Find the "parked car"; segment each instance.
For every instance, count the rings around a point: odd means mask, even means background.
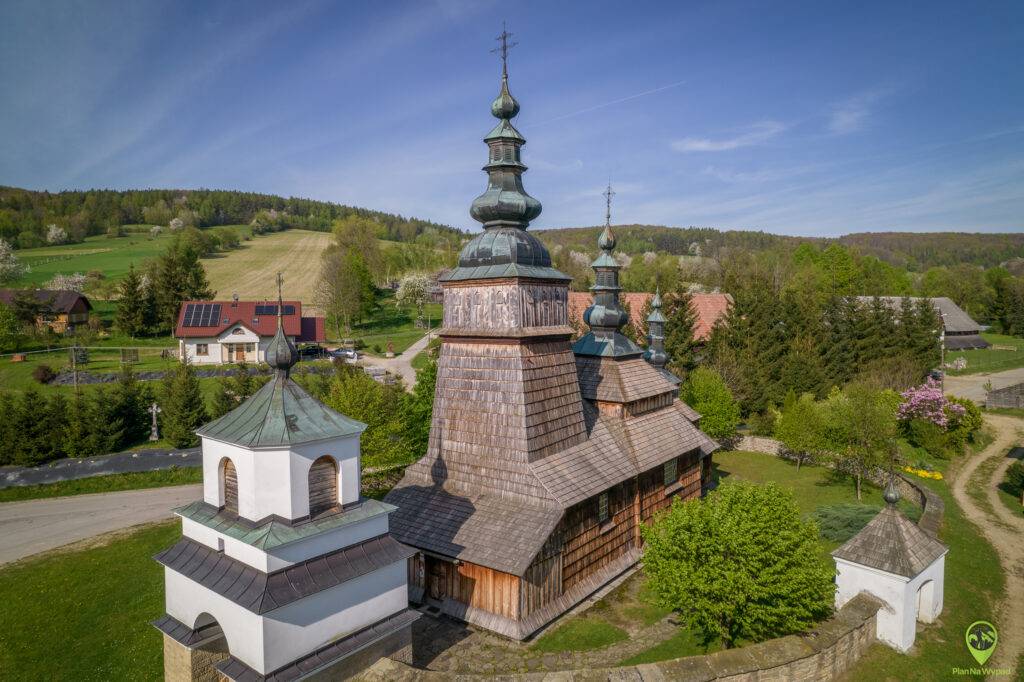
[[[353,349],[339,348],[334,350],[328,351],[328,356],[332,358],[340,358],[348,362],[355,362],[359,360],[359,352]]]
[[[317,345],[308,345],[299,348],[298,350],[300,359],[305,360],[317,359],[325,357],[326,353],[325,349]]]

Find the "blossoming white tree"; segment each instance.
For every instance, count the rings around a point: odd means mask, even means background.
[[[68,237],[66,230],[55,224],[48,225],[46,239],[47,243],[53,245],[63,244],[67,241]]]
[[[45,285],[46,289],[61,291],[73,291],[81,293],[85,287],[87,279],[86,275],[77,272],[69,275],[58,273],[49,281]]]
[[[6,241],[0,238],[0,282],[7,282],[18,278],[30,271],[30,267],[22,263],[15,255],[12,246]]]

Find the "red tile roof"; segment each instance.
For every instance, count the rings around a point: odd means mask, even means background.
[[[175,337],[180,338],[205,337],[215,337],[236,324],[240,323],[261,337],[271,337],[277,332],[277,315],[255,316],[256,305],[276,305],[276,301],[184,301],[181,306],[175,331]],[[302,317],[302,302],[285,300],[283,305],[296,307],[294,314],[283,316],[284,332],[298,342],[325,342],[324,317]],[[208,326],[184,326],[185,311],[189,304],[219,304],[222,311],[215,324]]]
[[[692,305],[697,316],[694,333],[695,341],[707,341],[715,322],[725,314],[732,300],[730,295],[720,293],[706,294],[696,293],[692,295]],[[653,297],[652,293],[631,292],[620,294],[620,300],[629,306],[631,322],[640,329],[643,325],[642,315],[647,302]],[[593,302],[593,295],[588,292],[569,292],[569,316],[571,321],[578,321],[581,325],[583,313]]]

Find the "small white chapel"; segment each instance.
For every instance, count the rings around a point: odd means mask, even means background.
[[[228,680],[242,682],[273,680],[341,679],[356,674],[383,655],[406,661],[411,654],[411,626],[419,614],[407,607],[407,560],[415,551],[397,541],[389,534],[389,517],[395,506],[360,496],[360,437],[366,425],[335,412],[311,396],[290,378],[290,371],[299,358],[295,347],[284,332],[278,305],[278,331],[266,350],[266,361],[276,373],[270,382],[231,412],[199,429],[203,460],[203,499],[174,511],[182,520],[182,539],[154,558],[164,566],[166,614],[153,623],[164,635],[165,680]]]

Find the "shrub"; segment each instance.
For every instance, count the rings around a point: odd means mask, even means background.
[[[947,430],[947,446],[956,453],[961,453],[967,442],[973,442],[976,434],[983,427],[983,417],[981,411],[973,401],[965,398],[949,397],[949,403],[961,406],[963,411],[950,414]]]
[[[821,507],[815,511],[814,516],[819,526],[821,536],[833,542],[842,543],[847,541],[867,525],[878,513],[879,509],[868,505],[862,505],[845,503]]]
[[[833,612],[835,567],[821,555],[818,541],[819,529],[813,521],[803,521],[792,493],[772,484],[726,483],[702,500],[674,501],[671,509],[657,516],[653,526],[641,528],[645,543],[643,561],[650,587],[659,605],[676,610],[684,621],[708,643],[720,638],[728,648],[740,640],[757,641],[803,631]]]
[[[770,437],[774,435],[776,425],[779,414],[774,408],[770,407],[762,413],[756,413],[750,416],[748,420],[749,425],[754,435]]]
[[[1017,461],[1010,465],[1007,471],[1006,480],[1012,492],[1022,498],[1022,504],[1024,504],[1024,463]]]
[[[124,236],[124,232],[121,226],[117,225],[113,225],[107,229],[106,234],[107,238],[118,238]]]
[[[684,386],[680,396],[702,416],[700,424],[703,431],[713,438],[726,438],[734,434],[740,418],[740,407],[720,375],[712,369],[705,367],[699,367],[691,373]]]
[[[913,445],[922,448],[932,456],[943,458],[948,457],[946,435],[941,427],[930,421],[915,418],[908,421],[905,426],[907,440]]]
[[[56,373],[48,364],[41,364],[33,369],[32,374],[34,380],[42,384],[48,384],[56,377]]]
[[[372,344],[371,348],[375,353],[379,354],[382,352],[382,348],[380,344],[379,343],[375,343],[373,344]]]

